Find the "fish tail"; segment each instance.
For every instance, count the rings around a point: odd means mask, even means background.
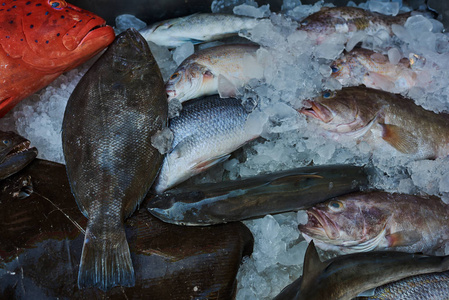
[[[104,234],[96,235],[92,233],[88,226],[86,232],[79,269],[78,280],[78,287],[81,289],[91,287],[96,287],[104,291],[106,291],[113,287],[118,285],[130,287],[135,285],[135,279],[133,266],[128,245],[126,238],[125,230],[116,228],[113,238],[108,237]]]

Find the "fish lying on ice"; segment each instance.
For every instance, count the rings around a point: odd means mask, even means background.
[[[218,94],[222,97],[233,97],[241,92],[238,90],[247,83],[250,79],[255,78],[259,79],[263,77],[263,67],[257,61],[256,52],[259,48],[259,45],[247,44],[228,44],[208,48],[198,51],[184,60],[171,76],[166,84],[166,91],[168,95],[168,100],[175,98],[182,102],[192,99],[207,95]]]
[[[0,67],[2,71],[2,81],[0,85],[0,117],[2,117],[21,100],[49,84],[61,74],[80,65],[98,53],[110,44],[114,39],[115,35],[113,30],[110,26],[106,26],[104,20],[94,14],[62,1],[33,0],[33,1],[23,0],[5,1],[0,12]]]
[[[428,197],[384,192],[365,192],[344,195],[316,205],[307,210],[308,224],[299,224],[299,229],[307,241],[313,239],[318,247],[325,250],[331,250],[343,253],[363,252],[377,250],[403,251],[411,253],[420,252],[426,254],[435,254],[438,250],[442,252],[449,241],[449,206],[433,195]]]
[[[419,71],[411,69],[409,59],[403,58],[396,63],[391,63],[388,57],[370,50],[361,48],[356,48],[351,51],[346,53],[340,58],[335,61],[331,66],[332,72],[331,76],[339,81],[344,86],[352,86],[365,85],[366,87],[378,89],[394,93],[401,93],[407,91],[416,85],[418,75]]]
[[[254,18],[229,14],[196,13],[188,16],[158,22],[140,30],[140,32],[145,39],[158,45],[165,46],[171,48],[177,47],[187,42],[195,44],[216,40],[223,38],[237,35],[239,31],[252,29],[261,21]]]
[[[369,293],[363,293],[364,296],[360,295],[354,299],[359,300],[421,300],[425,299],[444,300],[449,300],[449,272],[440,272],[438,273],[433,273],[413,276],[397,281],[386,284],[369,291]]]
[[[363,167],[344,165],[318,166],[306,167],[256,176],[244,179],[179,187],[156,196],[148,203],[147,208],[152,214],[165,222],[192,226],[217,224],[236,221],[278,213],[300,210],[338,195],[342,195],[354,191],[358,191],[360,187],[367,185],[367,176]]]
[[[379,141],[385,141],[399,151],[409,155],[416,159],[430,159],[449,155],[449,115],[442,113],[438,114],[424,109],[416,104],[410,99],[405,98],[398,94],[393,94],[379,90],[360,87],[349,87],[335,92],[326,92],[311,101],[306,101],[306,107],[299,111],[304,114],[320,120],[319,125],[335,139],[347,137],[356,139],[366,135],[369,131],[380,130],[379,134],[373,134],[366,140],[377,146],[385,146]]]
[[[230,153],[259,136],[262,128],[255,130],[251,128],[248,119],[249,112],[241,105],[241,100],[233,98],[220,99],[217,95],[193,100],[184,104],[179,116],[172,118],[169,125],[174,137],[171,149],[165,158],[159,176],[154,186],[155,192],[160,193],[215,165],[229,158]]]
[[[166,126],[168,109],[162,76],[145,40],[132,28],[118,36],[114,42],[82,78],[69,99],[64,117],[62,134],[63,150],[72,191],[81,210],[88,219],[78,278],[79,288],[94,286],[106,291],[116,285],[133,286],[135,282],[134,272],[123,224],[124,220],[131,215],[142,200],[152,184],[162,163],[163,156],[151,145],[151,136]]]
[[[312,241],[307,248],[304,260],[303,275],[298,279],[284,289],[274,300],[318,300],[327,299],[338,300],[351,299],[363,292],[384,284],[411,276],[436,272],[441,272],[449,270],[449,256],[430,256],[397,252],[374,252],[350,254],[336,257],[323,262],[319,258],[317,251]]]
[[[13,132],[5,132],[0,130],[0,180],[4,179],[17,172],[24,168],[27,165],[37,156],[38,152],[35,147],[30,148],[30,141],[19,135]]]
[[[357,32],[363,32],[369,35],[373,35],[382,30],[386,31],[389,35],[393,35],[392,28],[392,24],[404,25],[407,19],[412,14],[408,13],[400,14],[396,16],[389,16],[376,13],[355,7],[322,7],[321,10],[309,16],[302,21],[301,25],[298,29],[308,32],[312,36],[320,43],[330,35],[336,33],[341,33],[346,34],[348,40]]]

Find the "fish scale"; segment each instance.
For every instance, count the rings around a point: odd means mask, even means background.
[[[124,220],[132,214],[151,186],[162,163],[162,154],[151,145],[151,136],[166,126],[168,109],[162,76],[145,40],[135,29],[129,29],[117,37],[115,41],[82,78],[69,99],[63,121],[63,150],[71,188],[80,209],[89,219],[86,232],[78,277],[78,286],[82,288],[94,286],[106,291],[116,285],[127,286],[135,286],[134,271],[124,229]]]

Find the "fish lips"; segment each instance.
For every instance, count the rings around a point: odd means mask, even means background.
[[[306,211],[308,216],[308,221],[306,224],[302,224],[298,225],[299,230],[304,233],[312,237],[316,237],[318,236],[323,237],[319,239],[324,239],[326,235],[329,240],[335,240],[340,237],[340,233],[337,226],[334,221],[331,220],[325,213],[320,210],[315,208],[312,208]]]
[[[299,110],[299,112],[308,116],[318,119],[325,123],[329,123],[333,118],[333,115],[330,109],[329,109],[325,106],[317,102],[309,100],[305,100],[305,105],[307,106]]]
[[[38,151],[35,147],[29,148],[30,142],[27,140],[18,144],[9,151],[4,158],[0,161],[0,180],[5,178],[19,171],[31,162],[38,155]]]
[[[104,36],[111,36],[109,35],[115,36],[113,29],[109,26],[107,26],[105,20],[98,18],[91,18],[85,26],[81,27],[75,26],[71,29],[67,31],[63,38],[63,44],[66,49],[70,51],[74,50],[84,43],[92,39]],[[112,42],[113,38],[109,41]]]

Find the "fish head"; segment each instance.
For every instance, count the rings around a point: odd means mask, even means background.
[[[320,120],[320,124],[325,130],[339,134],[357,135],[356,137],[363,135],[371,126],[381,112],[381,103],[369,98],[367,89],[345,88],[339,91],[324,91],[322,95],[317,97],[312,100],[306,100],[304,108],[298,111],[308,116]]]
[[[37,156],[37,149],[33,147],[30,149],[30,141],[23,137],[13,132],[8,132],[0,131],[0,179],[3,179],[12,174],[20,170]]]
[[[334,198],[319,204],[307,210],[308,220],[307,224],[301,224],[297,227],[304,235],[313,239],[332,246],[345,247],[355,247],[373,239],[384,234],[391,213],[386,207],[376,205],[362,193],[354,193],[345,196]]]
[[[320,11],[313,14],[301,21],[301,25],[298,29],[308,33],[308,35],[319,43],[323,42],[328,36],[337,33],[345,33],[349,32],[347,20],[341,16],[339,11],[332,8],[327,7],[323,7]]]
[[[207,67],[197,63],[188,63],[184,64],[181,64],[178,68],[170,77],[166,84],[166,92],[168,96],[168,101],[175,98],[182,102],[196,98],[202,95],[208,95],[213,88],[213,86],[217,79]]]
[[[142,72],[142,69],[147,68],[149,64],[157,64],[149,48],[148,44],[141,34],[135,28],[129,28],[117,36],[115,42],[110,47],[110,51],[114,54],[110,57],[112,68],[121,72],[137,76],[141,76]]]
[[[0,29],[0,45],[7,55],[13,58],[19,58],[34,68],[49,73],[63,72],[77,66],[95,55],[111,43],[115,36],[113,29],[105,24],[105,20],[87,11],[72,5],[62,0],[19,0],[7,2],[2,11],[3,20]]]

